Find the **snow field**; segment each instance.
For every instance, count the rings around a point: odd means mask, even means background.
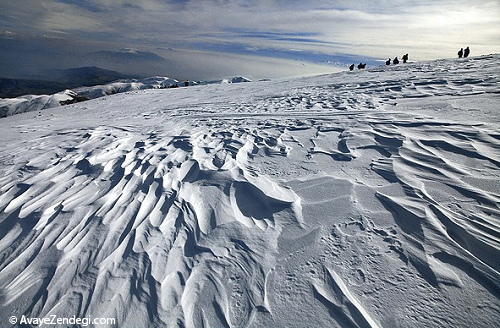
[[[146,90],[118,94],[67,106],[1,119],[0,188],[0,321],[12,315],[99,317],[115,317],[119,327],[325,327],[495,327],[500,317],[500,135],[498,116],[499,55],[461,60],[448,60],[281,81],[192,87],[180,90]]]

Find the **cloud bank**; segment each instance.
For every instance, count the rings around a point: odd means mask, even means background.
[[[500,3],[496,1],[464,1],[460,0],[436,1],[397,1],[376,0],[368,2],[346,1],[303,1],[259,0],[255,1],[229,0],[172,0],[168,1],[152,0],[49,0],[41,2],[26,0],[4,0],[0,5],[0,30],[26,35],[39,39],[49,37],[64,40],[61,52],[80,51],[79,47],[107,50],[131,47],[154,52],[159,48],[169,48],[184,51],[212,52],[221,56],[235,55],[279,58],[304,62],[330,62],[341,65],[351,58],[384,58],[410,52],[412,59],[418,60],[453,57],[460,46],[469,45],[475,54],[500,52]],[[4,47],[2,56],[11,49]]]

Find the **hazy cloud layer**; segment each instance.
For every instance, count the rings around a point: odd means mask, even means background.
[[[77,41],[103,48],[132,46],[151,51],[158,47],[191,50],[217,51],[238,54],[252,54],[288,58],[300,52],[311,54],[306,58],[316,59],[312,54],[356,55],[383,59],[410,51],[412,59],[417,60],[452,57],[461,46],[471,45],[474,54],[500,52],[500,1],[465,1],[459,0],[437,1],[400,1],[396,0],[350,1],[303,1],[261,0],[253,1],[231,0],[173,0],[169,1],[151,0],[49,0],[43,1],[21,0],[1,0],[0,5],[0,30],[38,37],[48,36],[66,39],[69,48]],[[305,60],[303,54],[295,59]]]

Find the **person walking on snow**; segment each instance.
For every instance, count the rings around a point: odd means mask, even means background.
[[[469,56],[470,52],[470,50],[468,46],[464,51],[463,56],[465,58],[467,58]]]
[[[464,52],[463,48],[461,48],[458,53],[458,58],[462,58]]]

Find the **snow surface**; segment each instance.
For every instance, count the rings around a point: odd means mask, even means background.
[[[500,320],[500,54],[460,60],[444,60],[280,81],[196,86],[189,88],[133,91],[33,113],[20,114],[0,119],[0,325],[5,326],[10,316],[113,317],[121,327],[496,327]]]

